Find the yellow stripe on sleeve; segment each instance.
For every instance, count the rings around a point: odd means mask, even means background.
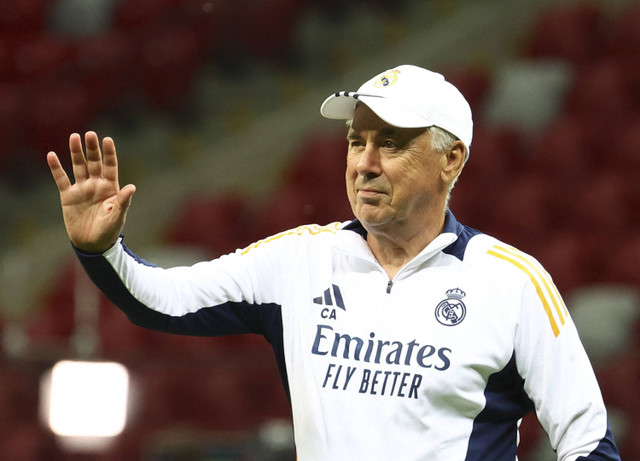
[[[524,265],[514,258],[507,254],[499,253],[493,250],[488,250],[487,253],[512,264],[524,272],[531,280],[541,301],[548,318],[555,337],[557,337],[560,333],[558,325],[554,317],[550,306],[538,281],[531,271]],[[494,246],[494,248],[499,249],[498,247]]]
[[[292,230],[283,232],[256,242],[242,250],[241,253],[243,255],[265,243],[268,243],[279,239],[285,236],[294,235],[302,235],[307,232],[311,235],[316,235],[325,232],[329,232],[334,234],[340,229],[336,226],[329,226],[307,225],[304,226],[300,226]]]
[[[533,269],[539,278],[543,283],[549,296],[552,301],[561,323],[564,325],[564,317],[569,315],[568,314],[566,307],[555,285],[541,266],[530,257],[524,254],[513,247],[507,248],[497,245],[493,247],[514,256],[526,264],[529,268]],[[564,316],[560,308],[564,311]]]

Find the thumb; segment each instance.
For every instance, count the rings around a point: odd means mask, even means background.
[[[126,210],[130,206],[132,197],[136,191],[136,187],[132,184],[128,184],[121,189],[120,190],[117,195],[117,200],[119,205]]]

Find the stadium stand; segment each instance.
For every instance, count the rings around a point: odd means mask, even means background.
[[[558,95],[549,122],[532,133],[513,123],[489,123],[482,114],[491,114],[492,95],[499,94],[497,69],[504,61],[478,66],[442,61],[441,68],[452,68],[451,79],[465,92],[477,116],[471,159],[453,193],[451,207],[462,222],[493,234],[535,255],[550,272],[571,308],[573,300],[587,331],[602,318],[619,315],[617,301],[629,298],[627,322],[609,322],[603,334],[625,341],[595,363],[605,400],[615,411],[616,434],[624,459],[640,459],[640,400],[636,389],[640,379],[639,334],[640,186],[636,178],[640,160],[640,7],[632,2],[575,2],[544,5],[505,61],[533,67],[558,61],[568,68],[567,91]],[[273,88],[294,86],[292,75],[309,75],[304,66],[324,69],[318,80],[347,81],[350,49],[334,47],[347,35],[348,21],[341,25],[336,16],[348,17],[351,7],[388,15],[384,2],[360,0],[354,6],[345,1],[280,0],[227,2],[200,0],[117,1],[108,29],[87,37],[51,32],[48,20],[63,2],[34,0],[8,0],[0,3],[0,178],[0,204],[7,207],[7,216],[22,217],[10,204],[36,186],[51,189],[42,153],[52,149],[64,152],[68,134],[95,125],[113,128],[128,143],[139,126],[154,128],[156,117],[173,119],[176,132],[165,134],[177,143],[191,121],[214,142],[222,126],[233,126],[242,134],[255,120],[248,116],[229,124],[220,123],[245,100],[230,89],[239,84],[242,94],[261,94],[270,102],[279,99],[250,77],[258,70],[280,76]],[[124,434],[110,451],[95,456],[98,460],[135,459],[159,446],[159,434],[231,431],[248,434],[271,419],[288,419],[288,406],[267,344],[261,338],[245,337],[218,339],[171,337],[139,329],[100,295],[98,299],[97,354],[122,361],[132,370],[140,401]],[[158,208],[169,216],[156,224],[161,230],[149,237],[154,245],[193,249],[210,258],[242,247],[259,238],[304,223],[350,219],[343,184],[344,129],[309,133],[290,142],[271,190],[252,196],[231,187],[221,190],[185,189],[182,207],[172,207],[170,183]],[[54,360],[73,352],[75,291],[80,275],[71,259],[63,258],[47,274],[40,300],[22,318],[5,306],[0,321],[4,343],[8,342],[7,323],[23,331],[25,344],[20,355],[0,358],[1,460],[71,460],[37,419],[38,380]],[[333,20],[332,35],[314,51],[300,48],[301,32],[295,29],[305,15],[319,9]],[[522,424],[521,461],[548,460],[543,444],[548,443],[533,415]],[[148,163],[163,174],[188,161],[151,150],[121,163]],[[0,225],[0,234],[9,246],[21,241],[25,220]],[[393,18],[410,22],[414,1],[399,2]],[[434,22],[445,21],[461,11],[428,6]],[[207,90],[230,95],[202,112]],[[586,306],[591,288],[606,302]],[[9,272],[8,250],[1,251],[0,260]],[[509,120],[509,106],[501,107],[501,118]],[[61,227],[59,215],[53,215],[48,223]],[[269,105],[255,100],[253,108]]]

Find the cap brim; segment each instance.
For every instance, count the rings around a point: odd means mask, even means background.
[[[354,93],[340,92],[329,96],[323,103],[320,109],[321,115],[328,119],[347,120],[352,118],[357,100],[353,97],[344,94],[352,94]]]
[[[385,98],[380,96],[355,93],[340,92],[329,96],[324,102],[321,107],[321,113],[325,118],[336,119],[349,120],[353,118],[355,108],[358,101],[368,106],[380,119],[393,126],[404,128],[430,127],[433,123],[407,110],[406,106],[398,103],[394,100]]]

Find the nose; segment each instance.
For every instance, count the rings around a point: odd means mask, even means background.
[[[356,169],[359,175],[366,176],[377,176],[381,174],[381,164],[380,151],[374,143],[368,142],[359,157]]]

